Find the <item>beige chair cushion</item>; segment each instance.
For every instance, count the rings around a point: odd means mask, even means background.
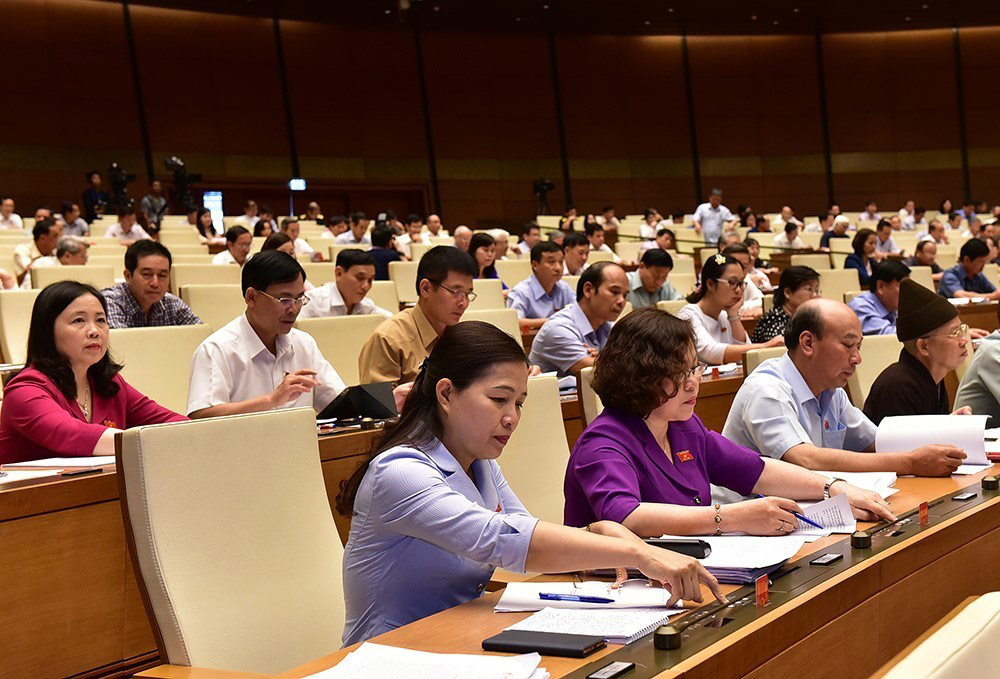
[[[100,290],[115,285],[114,272],[112,265],[101,266],[88,264],[75,266],[51,266],[35,268],[30,271],[32,288],[40,290],[55,282],[71,280],[89,284]]]
[[[933,276],[931,268],[927,266],[915,266],[910,268],[910,278],[928,289],[936,292],[936,287],[932,276]]]
[[[681,274],[690,275],[693,277],[696,275],[693,257],[672,253],[673,257],[674,266],[671,271],[671,276]]]
[[[603,404],[599,396],[592,387],[592,383],[594,367],[586,367],[581,370],[578,382],[579,387],[578,391],[584,424],[584,426],[588,426],[603,410]]]
[[[784,355],[787,350],[783,347],[768,347],[770,348],[755,349],[747,351],[743,356],[744,375],[750,375],[763,361]]]
[[[468,310],[485,309],[504,309],[505,307],[501,280],[497,279],[476,279],[474,282],[474,291],[477,296],[474,302],[470,303]]]
[[[185,413],[187,404],[191,359],[198,346],[213,332],[209,324],[194,325],[116,329],[110,330],[110,345],[112,358],[123,365],[122,375],[129,384],[161,405],[178,413]]]
[[[5,290],[0,292],[0,348],[3,354],[3,361],[7,363],[22,363],[26,360],[28,334],[33,304],[41,290]]]
[[[674,289],[683,294],[687,295],[694,291],[697,284],[696,275],[693,273],[677,273],[672,271],[668,276],[668,281]]]
[[[329,282],[336,281],[335,264],[331,262],[322,262],[298,261],[306,273],[307,280],[313,285],[317,287]],[[302,256],[307,258],[309,256]]]
[[[855,291],[861,289],[860,280],[857,269],[837,269],[833,270],[819,270],[821,297],[842,301],[845,293]]]
[[[872,385],[879,375],[890,365],[898,360],[903,344],[893,335],[869,335],[865,337],[860,350],[862,361],[857,367],[855,373],[850,379],[846,387],[850,399],[855,406],[862,408]]]
[[[656,304],[658,309],[666,311],[675,316],[682,308],[689,303],[685,300],[670,300],[668,301],[661,301]]]
[[[229,265],[195,264],[176,264],[171,267],[171,290],[176,291],[187,285],[202,284],[241,284],[241,268],[235,264]]]
[[[123,502],[133,538],[132,555],[138,579],[148,593],[153,621],[160,634],[165,662],[213,669],[276,674],[340,648],[344,617],[342,578],[343,549],[332,516],[321,469],[313,409],[296,409],[134,428],[120,435],[118,469]],[[271,459],[265,469],[259,462]]]
[[[467,309],[462,316],[462,321],[478,320],[489,323],[497,327],[513,337],[519,344],[522,342],[521,333],[516,311],[513,309]]]
[[[395,284],[391,281],[374,281],[372,287],[367,295],[376,305],[394,314],[399,311],[399,300],[396,291]]]
[[[215,330],[219,329],[245,312],[246,306],[243,296],[241,285],[229,284],[199,284],[183,286],[180,290],[180,297],[204,323],[208,324]]]
[[[532,271],[530,259],[524,259],[520,260],[504,260],[496,262],[495,266],[500,279],[509,287],[513,287],[522,281],[527,279],[532,276]]]
[[[829,254],[793,254],[790,258],[790,264],[794,266],[805,266],[813,268],[815,270],[827,270],[832,268]]]
[[[322,354],[330,363],[344,382],[351,387],[360,383],[359,364],[359,357],[363,347],[374,331],[385,319],[379,314],[299,319],[294,326],[309,334],[315,339]]]
[[[408,261],[396,261],[388,263],[388,268],[390,279],[395,285],[396,289],[396,294],[400,302],[409,303],[415,303],[418,299],[418,294],[416,288],[416,278],[418,262]]]

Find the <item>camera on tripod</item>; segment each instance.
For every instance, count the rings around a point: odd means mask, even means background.
[[[127,184],[135,180],[137,175],[128,173],[116,162],[112,162],[108,167],[108,178],[111,189],[110,206],[114,214],[121,209],[128,207],[133,202],[129,199]]]
[[[165,159],[165,165],[168,170],[172,171],[175,188],[175,194],[174,201],[180,209],[179,213],[186,213],[197,207],[192,195],[191,184],[202,181],[202,173],[189,173],[183,160],[175,155]]]

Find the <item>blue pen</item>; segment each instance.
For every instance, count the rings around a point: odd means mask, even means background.
[[[615,599],[594,596],[576,595],[556,593],[540,593],[539,598],[545,600],[603,604],[614,603]]]
[[[794,516],[803,522],[820,529],[821,530],[827,530],[823,526],[796,512],[792,512]],[[755,496],[759,499],[763,499],[766,497],[760,493]]]

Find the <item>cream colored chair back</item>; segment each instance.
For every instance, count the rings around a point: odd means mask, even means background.
[[[675,316],[682,308],[689,303],[685,300],[671,300],[669,301],[659,301],[656,305],[658,309],[665,311]]]
[[[765,294],[762,298],[762,312],[767,313],[773,309],[774,301],[774,294]]]
[[[88,260],[86,266],[110,266],[117,277],[122,277],[124,269],[124,255],[120,253],[116,255],[92,255],[88,254]]]
[[[115,329],[110,330],[110,348],[113,358],[123,366],[122,375],[129,384],[161,405],[179,413],[186,413],[190,373],[191,359],[197,348],[212,332],[212,327],[204,324],[194,325]]]
[[[399,300],[397,295],[395,283],[391,281],[374,281],[366,297],[370,299],[378,306],[394,314],[399,311]]]
[[[562,421],[562,412],[557,378],[551,375],[528,378],[528,396],[524,403],[520,422],[498,461],[508,483],[532,516],[562,525],[564,502],[563,486],[569,455],[569,449]]]
[[[4,363],[24,363],[27,352],[27,341],[33,304],[41,290],[6,290],[0,291],[0,349],[3,355],[2,359]]]
[[[414,243],[410,245],[411,251],[411,260],[417,263],[427,251],[436,246],[434,243]]]
[[[813,268],[815,270],[824,270],[833,269],[829,254],[824,253],[822,254],[793,254],[790,258],[790,265],[795,266],[805,266]]]
[[[578,395],[582,412],[584,427],[588,426],[603,410],[603,404],[600,397],[594,390],[592,386],[594,367],[586,367],[581,370],[578,379]]]
[[[996,264],[986,264],[982,272],[994,286],[1000,288],[1000,267]]]
[[[695,273],[679,273],[671,272],[668,277],[668,282],[679,292],[685,295],[690,294],[695,288],[697,284],[697,279]]]
[[[822,237],[822,232],[809,232],[803,231],[798,235],[803,242],[803,244],[810,248],[819,249]]]
[[[785,347],[770,347],[766,348],[749,350],[743,356],[743,364],[744,376],[751,374],[763,361],[785,355],[786,351]]]
[[[675,254],[671,252],[674,265],[671,271],[671,275],[682,274],[689,274],[694,276],[696,275],[693,257]]]
[[[859,275],[857,269],[834,269],[819,271],[821,296],[827,298],[842,301],[845,293],[859,290],[861,288]]]
[[[400,302],[407,303],[415,303],[419,296],[416,287],[416,280],[418,263],[411,261],[395,261],[388,264],[388,269],[390,280],[395,284],[396,294]]]
[[[171,267],[170,275],[171,279],[171,290],[178,290],[185,286],[199,284],[241,284],[241,267],[234,264],[228,265],[196,264],[176,264]]]
[[[509,308],[501,308],[497,309],[467,309],[462,316],[462,321],[478,320],[492,324],[507,333],[520,343],[522,342],[521,333],[516,311]]]
[[[306,273],[307,280],[316,287],[336,280],[335,269],[335,264],[331,262],[320,262],[300,261],[299,263]]]
[[[367,244],[331,244],[329,247],[329,257],[330,261],[335,263],[339,252],[346,249],[353,249],[370,250],[371,246]]]
[[[122,433],[116,442],[119,489],[130,556],[164,663],[247,673],[277,674],[340,648],[345,616],[342,576],[343,550],[330,507],[319,456],[314,410],[303,408],[133,428]],[[277,458],[263,476],[261,466],[247,461]]]
[[[502,287],[502,283],[500,279],[477,279],[473,281],[474,283],[474,291],[477,296],[475,301],[471,302],[468,308],[469,310],[478,309],[505,309],[505,304]]]
[[[619,316],[616,320],[616,322],[620,321],[634,310],[632,303],[627,301],[624,306]]]
[[[966,331],[965,335],[967,354],[960,365],[955,370],[958,381],[960,384],[972,361],[974,352],[969,331]]]
[[[712,247],[703,247],[699,250],[699,254],[701,265],[704,266],[705,262],[711,257],[719,253],[718,248]]]
[[[602,261],[613,261],[614,258],[612,253],[603,251],[591,250],[588,255],[588,263],[591,264]]]
[[[640,261],[640,248],[642,243],[639,241],[617,241],[614,247],[615,252],[622,260],[636,262]]]
[[[316,341],[322,354],[334,368],[345,384],[352,386],[360,383],[359,358],[362,349],[376,328],[385,320],[381,315],[373,314],[301,319],[296,322],[296,327],[312,336]]]
[[[88,264],[68,266],[63,265],[34,268],[30,271],[32,287],[41,290],[53,283],[61,281],[70,280],[88,284],[93,286],[99,290],[110,287],[115,284],[113,267],[109,265],[101,266]]]
[[[930,634],[882,675],[882,679],[968,679],[974,677],[987,677],[996,675],[996,649],[1000,641],[1000,592],[991,592],[978,597]]]
[[[213,255],[201,253],[197,254],[183,252],[171,255],[172,264],[188,264],[211,265],[214,257]]]
[[[936,292],[936,286],[933,280],[933,276],[931,268],[928,266],[914,266],[910,268],[910,278],[921,285],[930,290]]]
[[[862,408],[872,385],[877,378],[888,366],[897,361],[903,345],[894,334],[888,335],[865,335],[861,348],[862,363],[857,366],[855,373],[850,379],[846,387],[850,399],[855,406]]]
[[[219,329],[245,312],[246,306],[243,295],[241,285],[231,284],[211,284],[205,285],[198,284],[183,286],[180,290],[180,297],[204,323],[208,324],[215,330]]]
[[[831,238],[829,241],[830,253],[849,254],[853,252],[853,248],[852,244],[853,240],[853,236],[846,238]]]
[[[850,292],[844,293],[843,301],[846,303],[850,303],[854,298],[862,294],[865,291],[860,290],[856,290]]]
[[[947,245],[938,245],[937,250],[936,263],[943,269],[954,267],[958,260],[959,250],[959,246],[952,243]]]
[[[531,277],[532,271],[530,259],[514,260],[499,261],[495,264],[497,272],[501,280],[509,287],[513,287],[518,283]]]
[[[187,245],[200,246],[207,254],[207,249],[200,244],[198,231],[191,229],[162,229],[159,236],[160,243],[167,247],[173,255],[175,246]]]

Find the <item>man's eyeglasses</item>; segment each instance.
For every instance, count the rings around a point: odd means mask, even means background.
[[[457,290],[449,288],[442,284],[438,284],[439,287],[450,293],[458,300],[467,299],[471,305],[477,297],[477,293],[473,292],[467,292],[463,290]]]
[[[732,278],[730,279],[714,279],[718,282],[722,283],[726,283],[734,290],[738,290],[744,288],[746,284],[745,279],[740,279]]]
[[[295,305],[302,307],[308,304],[311,299],[304,294],[294,297],[285,296],[276,297],[261,290],[257,290],[259,293],[276,301],[287,309]]]
[[[920,339],[929,339],[937,337],[939,338],[956,339],[961,339],[968,331],[970,327],[966,324],[961,324],[956,330],[950,333],[934,335],[929,335],[921,336]]]

